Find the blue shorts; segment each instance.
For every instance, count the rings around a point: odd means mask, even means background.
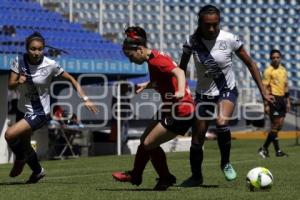
[[[28,123],[32,129],[33,131],[37,130],[47,123],[50,119],[50,115],[45,115],[26,113],[25,114],[19,111],[18,111],[16,115],[16,122],[20,121],[21,119],[25,119]]]
[[[196,93],[196,108],[197,114],[196,112],[196,117],[201,117],[209,119],[214,119],[216,118],[217,110],[217,105],[220,101],[224,100],[228,100],[232,102],[235,106],[238,96],[238,91],[236,87],[235,86],[232,90],[228,89],[223,89],[218,96],[210,96]]]

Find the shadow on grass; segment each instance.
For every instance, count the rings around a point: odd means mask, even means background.
[[[196,187],[203,188],[219,188],[219,185],[205,185],[191,186],[187,186],[175,185],[175,187],[182,188],[198,188]]]
[[[40,183],[48,184],[63,185],[78,185],[79,183],[78,182],[74,182],[60,181],[55,181],[47,180],[46,182],[42,182]]]
[[[17,181],[19,182],[0,182],[0,186],[7,186],[22,185],[29,185],[25,183],[27,182],[21,181]]]
[[[219,185],[202,185],[198,187],[207,188],[219,188]]]
[[[155,190],[154,190],[150,188],[132,188],[134,189],[126,188],[117,188],[119,189],[113,188],[96,188],[96,191],[134,191],[139,192],[150,191],[159,192]],[[219,186],[217,185],[203,185],[192,187],[183,187],[179,185],[174,185],[173,188],[180,189],[180,188],[184,189],[185,188],[198,188],[196,187],[201,188],[219,188]],[[172,187],[169,189],[165,191],[172,191],[170,192],[174,191],[173,192],[175,191],[171,189]]]
[[[0,182],[0,186],[7,186],[22,185],[32,185],[47,184],[63,185],[76,185],[79,183],[75,182],[65,182],[67,181],[62,182],[48,180],[46,181],[47,182],[43,181],[37,183],[31,184],[26,183],[26,181],[22,181],[6,182]]]
[[[118,189],[108,188],[96,188],[96,191],[134,191],[138,192],[151,191],[155,191],[155,190],[148,188],[138,188],[134,189],[122,188]]]

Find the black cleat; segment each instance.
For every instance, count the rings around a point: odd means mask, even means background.
[[[288,157],[288,154],[284,153],[284,152],[280,150],[276,152],[275,156],[278,157]]]
[[[268,149],[264,148],[266,147],[262,147],[258,149],[258,153],[261,157],[265,159],[265,158],[269,157],[269,154]]]
[[[153,190],[160,191],[166,191],[168,188],[169,187],[176,183],[176,177],[174,175],[170,174],[169,177],[165,178],[158,178],[158,182],[157,183],[153,189]]]
[[[201,174],[201,177],[197,178],[196,178],[192,176],[187,179],[180,184],[179,186],[182,187],[197,187],[202,185],[203,183],[203,179]]]
[[[42,168],[40,173],[36,174],[38,173],[33,172],[30,177],[26,182],[26,184],[32,184],[36,183],[45,176],[46,176],[46,171]]]

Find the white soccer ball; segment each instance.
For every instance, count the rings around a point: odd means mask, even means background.
[[[252,169],[248,172],[246,180],[247,180],[247,185],[250,190],[251,191],[258,190],[269,189],[272,187],[273,183],[273,176],[270,171],[266,168],[262,167],[257,167]]]

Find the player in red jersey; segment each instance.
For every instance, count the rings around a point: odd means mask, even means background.
[[[130,27],[124,32],[127,36],[124,41],[123,46],[123,50],[126,56],[133,62],[137,64],[141,64],[147,61],[150,77],[150,82],[138,84],[136,89],[136,93],[139,93],[148,88],[154,88],[160,93],[162,100],[163,106],[158,113],[159,117],[154,118],[153,123],[148,126],[141,137],[141,141],[136,154],[133,168],[131,171],[123,172],[116,172],[112,174],[117,181],[126,182],[130,182],[135,185],[140,185],[142,182],[142,174],[145,167],[150,159],[159,177],[158,182],[154,188],[154,190],[165,190],[176,182],[176,177],[169,172],[165,153],[159,145],[170,140],[178,135],[182,135],[186,133],[192,124],[194,109],[194,103],[185,79],[184,71],[179,68],[170,56],[156,50],[147,48],[147,39],[146,32],[141,27]]]

